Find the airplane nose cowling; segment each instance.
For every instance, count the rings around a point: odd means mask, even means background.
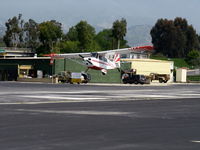
[[[85,64],[88,65],[92,65],[91,60],[91,58],[84,58]]]

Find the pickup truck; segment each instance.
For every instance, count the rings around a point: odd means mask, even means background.
[[[135,72],[131,70],[132,71],[127,71],[122,74],[122,82],[125,84],[129,83],[132,84],[132,83],[137,84],[139,83],[142,84],[146,83],[146,77],[144,75],[136,74],[135,73],[137,72]]]

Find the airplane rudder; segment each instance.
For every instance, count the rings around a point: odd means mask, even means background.
[[[114,61],[117,62],[121,61],[120,60],[120,54],[118,53],[116,53],[114,57]]]

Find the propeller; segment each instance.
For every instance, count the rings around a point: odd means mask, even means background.
[[[86,60],[91,66],[92,64],[89,60]]]
[[[79,57],[80,57],[89,64],[92,65],[92,63],[88,60],[83,58],[86,58],[80,54],[79,53]]]
[[[79,56],[83,59],[84,59],[84,55],[83,57],[80,53]]]

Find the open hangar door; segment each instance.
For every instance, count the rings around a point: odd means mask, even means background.
[[[16,81],[18,76],[18,65],[16,64],[9,64],[11,65],[7,64],[0,64],[0,81]]]

